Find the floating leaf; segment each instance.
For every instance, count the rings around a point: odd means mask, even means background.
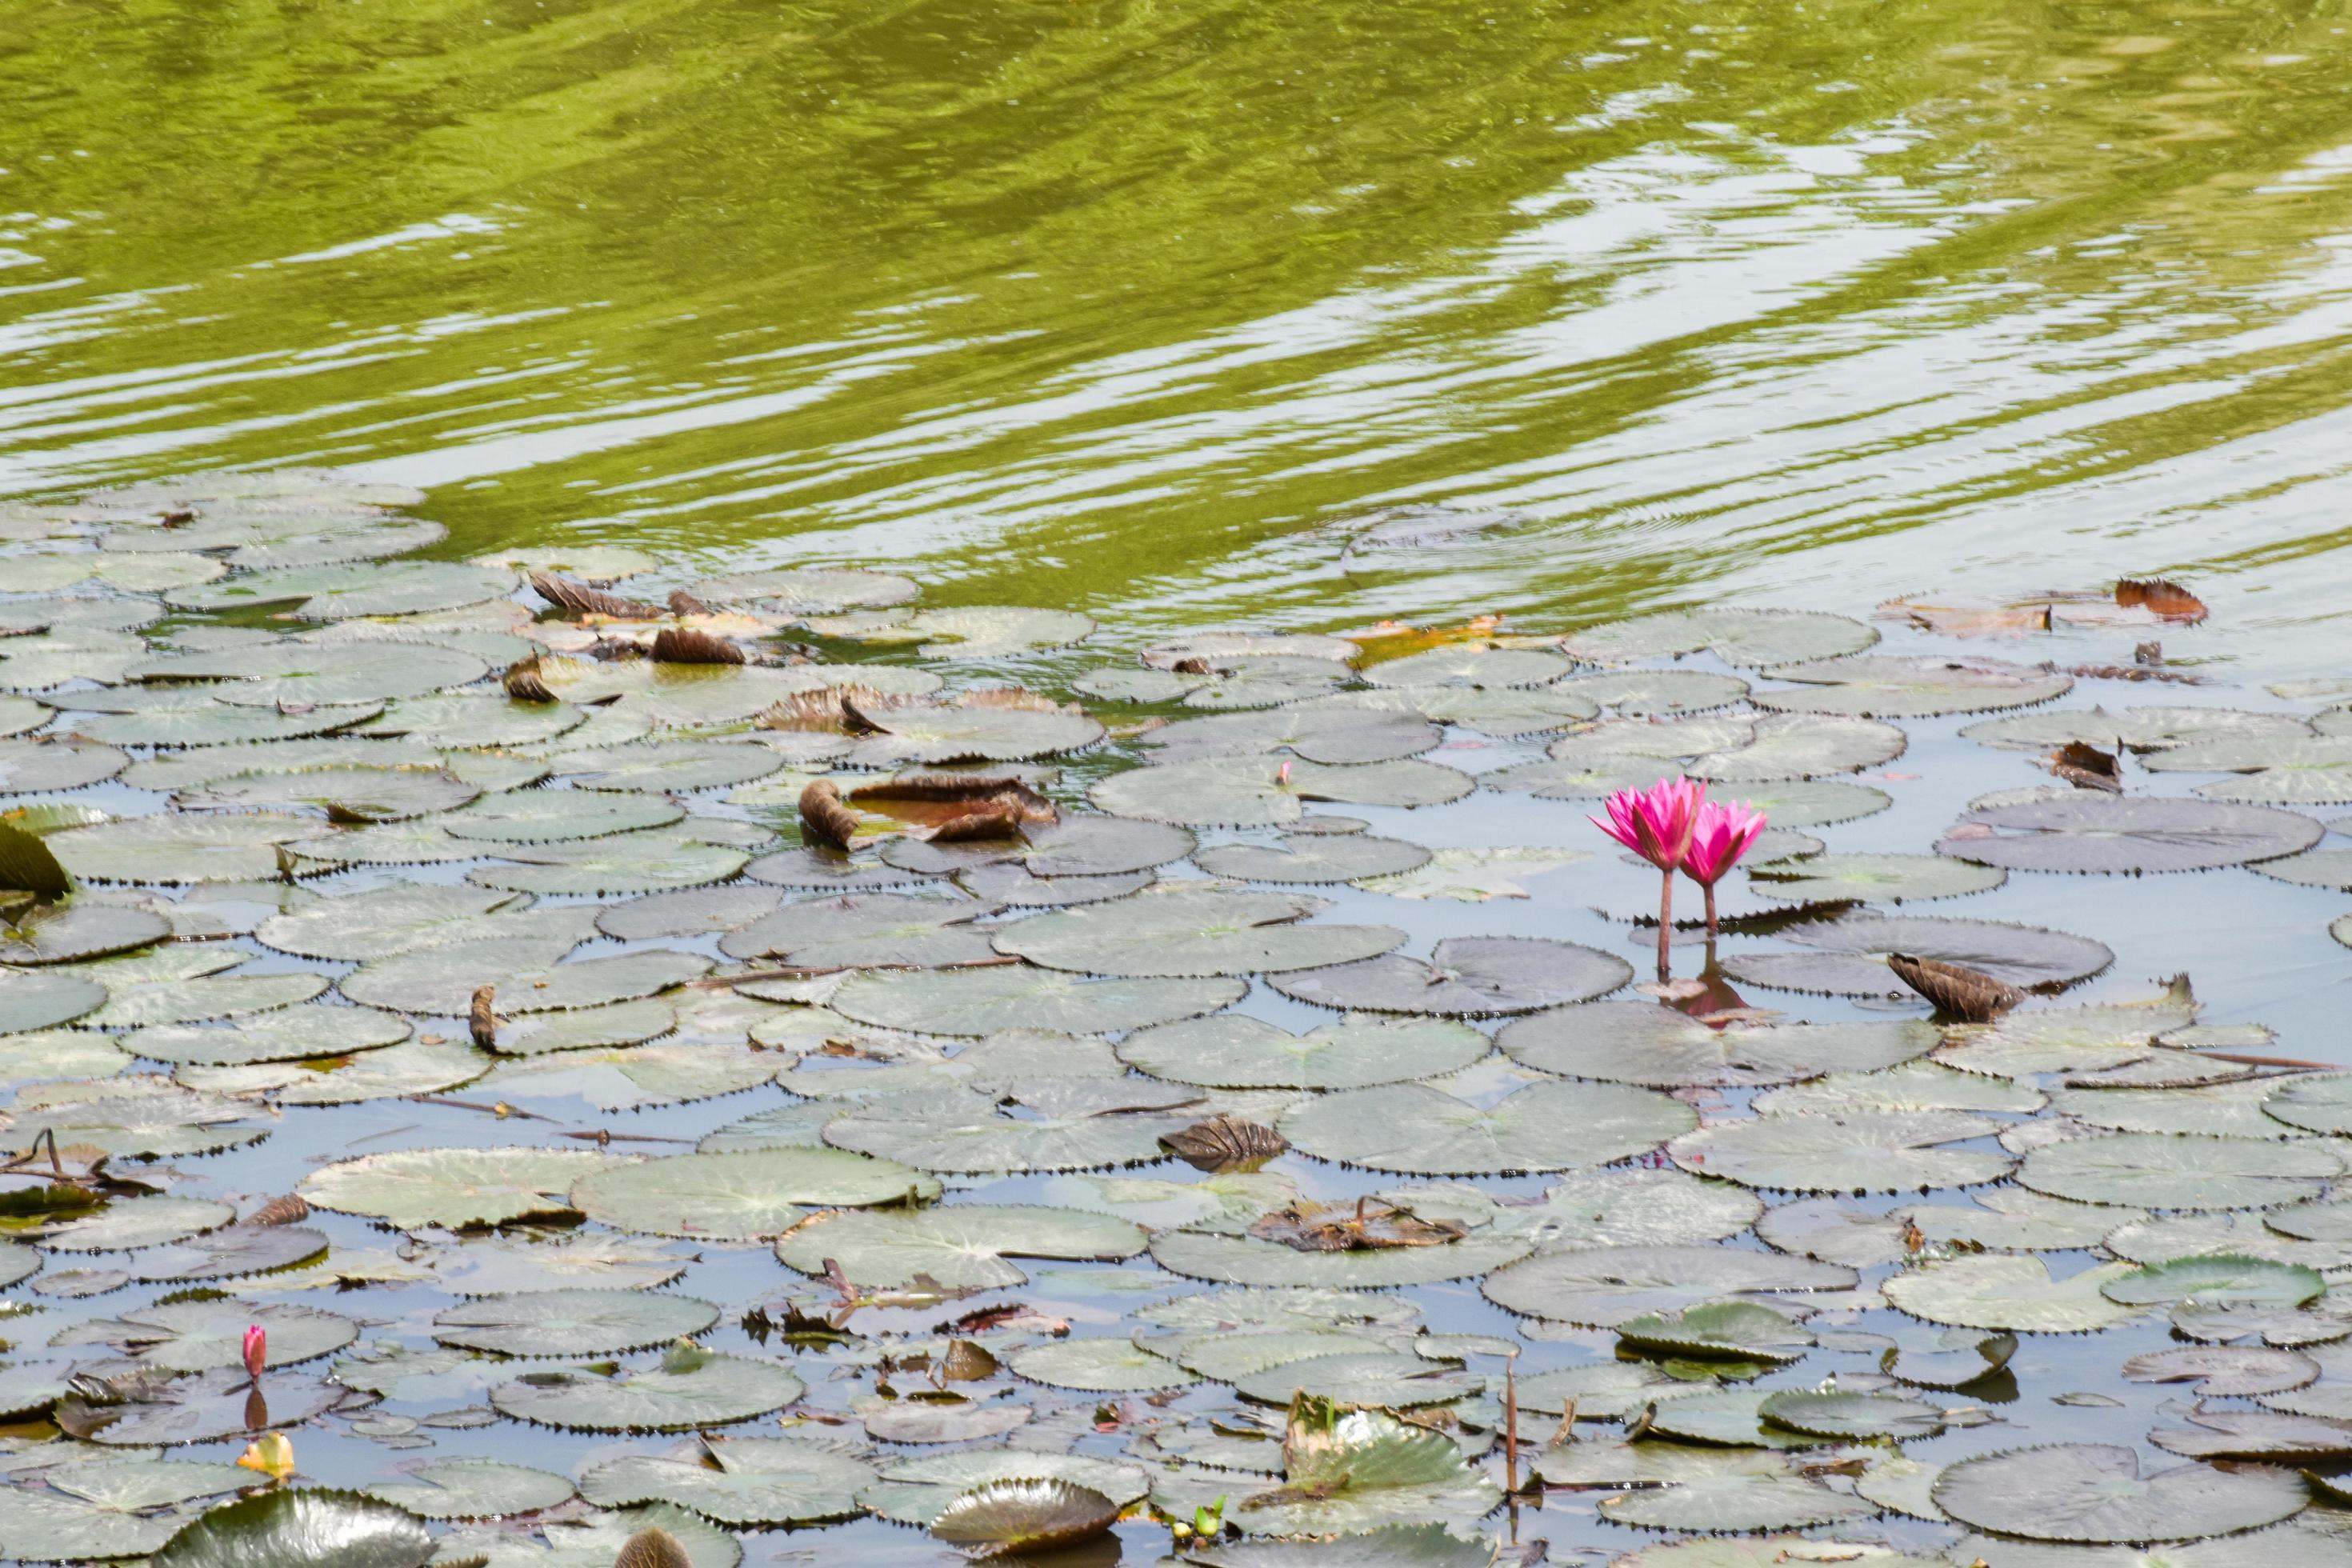
[[[1706,651],[1734,666],[1780,665],[1793,660],[1829,658],[1857,652],[1879,640],[1875,630],[1862,622],[1823,613],[1714,607],[1664,612],[1588,628],[1562,639],[1562,651],[1576,659],[1612,663]]]
[[[606,1156],[585,1151],[508,1147],[503,1148],[411,1150],[361,1156],[326,1166],[302,1180],[299,1194],[316,1206],[377,1219],[400,1229],[495,1225],[538,1215],[562,1215],[571,1212],[568,1195],[572,1184],[607,1165]]]
[[[2019,1169],[2018,1181],[2034,1190],[2080,1201],[2142,1204],[2154,1207],[2195,1210],[2266,1207],[2315,1196],[2346,1167],[2333,1152],[2308,1143],[2260,1142],[2249,1139],[2120,1133],[2069,1141],[2032,1151]]]
[[[1387,877],[1413,870],[1430,862],[1431,851],[1420,846],[1370,835],[1285,835],[1278,847],[1228,845],[1200,852],[1194,858],[1202,869],[1213,877],[1290,884],[1323,884]]]
[[[433,1319],[435,1338],[442,1343],[515,1356],[577,1356],[628,1352],[698,1333],[717,1321],[719,1309],[707,1302],[650,1290],[565,1288],[515,1295],[482,1297],[445,1310]]]
[[[1738,1023],[1713,1026],[1668,1007],[1643,1002],[1603,1002],[1554,1009],[1506,1025],[1496,1044],[1521,1064],[1559,1075],[1658,1086],[1751,1087],[1790,1082],[1834,1071],[1868,1072],[1918,1058],[1936,1046],[1938,1036],[1930,1026],[1905,1021],[1849,1024],[1744,1026]]]
[[[1910,991],[1888,969],[1888,956],[1895,952],[1955,963],[2027,988],[2060,988],[2104,970],[2115,960],[2111,949],[2089,939],[2040,928],[1938,917],[1895,916],[1853,912],[1826,921],[1790,926],[1775,934],[1811,951],[1735,954],[1725,962],[1725,971],[1737,980],[1784,989],[1851,995],[1910,995]]]
[[[1283,975],[1268,984],[1298,1000],[1339,1009],[1479,1017],[1529,1012],[1547,1006],[1585,1001],[1618,988],[1632,978],[1632,967],[1614,956],[1588,947],[1545,939],[1463,937],[1439,941],[1427,963],[1395,954]]]
[[[839,1264],[845,1278],[858,1286],[883,1289],[914,1285],[921,1276],[950,1290],[997,1289],[1023,1284],[1028,1276],[1008,1259],[1014,1258],[1120,1260],[1144,1250],[1146,1237],[1140,1227],[1114,1216],[1042,1207],[961,1205],[910,1213],[844,1211],[818,1216],[781,1238],[775,1253],[785,1265],[808,1274],[824,1276],[829,1261]]]
[[[1768,689],[1749,693],[1756,706],[1782,711],[1885,718],[1921,718],[2028,706],[2064,694],[2074,684],[2069,676],[1995,660],[1867,656],[1777,665],[1769,673],[1773,678],[1806,683],[1795,689]]]
[[[1193,1230],[1160,1231],[1150,1242],[1153,1259],[1167,1270],[1197,1279],[1258,1287],[1303,1287],[1350,1290],[1425,1284],[1479,1275],[1525,1256],[1534,1245],[1523,1237],[1475,1235],[1439,1246],[1312,1254],[1252,1237]]]
[[[1656,1246],[1604,1247],[1542,1254],[1497,1270],[1485,1280],[1481,1291],[1498,1305],[1525,1315],[1597,1327],[1616,1327],[1649,1313],[1665,1313],[1738,1295],[1849,1289],[1857,1280],[1853,1270],[1818,1261],[1708,1247]]]
[[[1306,1101],[1282,1117],[1279,1130],[1301,1151],[1318,1157],[1381,1170],[1444,1175],[1549,1171],[1602,1164],[1636,1153],[1696,1125],[1695,1113],[1664,1096],[1624,1086],[1538,1083],[1518,1089],[1491,1108],[1482,1109],[1424,1084],[1398,1084],[1336,1092]]]
[[[1749,872],[1752,891],[1769,900],[1802,903],[1916,901],[1967,895],[1997,888],[2006,880],[2006,871],[1935,856],[1826,854],[1757,865]]]
[[[2002,1153],[1940,1147],[1996,1134],[2002,1124],[1974,1113],[1947,1110],[1766,1116],[1748,1121],[1722,1122],[1675,1139],[1668,1152],[1683,1168],[1760,1187],[1808,1191],[1895,1191],[1969,1185],[1999,1180],[2012,1168],[2013,1160]]]
[[[2273,858],[2308,848],[2322,836],[2318,822],[2266,807],[2200,801],[2074,794],[1972,811],[1936,847],[1940,854],[2007,869],[2086,873],[2147,873],[2200,870]]]
[[[833,1149],[777,1149],[728,1153],[696,1153],[608,1166],[583,1178],[572,1190],[572,1204],[590,1217],[637,1234],[718,1240],[771,1240],[800,1223],[809,1209],[934,1199],[940,1184],[902,1164]]]
[[[440,1520],[493,1519],[513,1514],[539,1512],[568,1501],[573,1494],[572,1483],[564,1478],[530,1468],[482,1458],[454,1458],[419,1466],[407,1472],[414,1479],[404,1482],[379,1483],[365,1489],[368,1495],[425,1519]]]
[[[998,928],[995,950],[1051,968],[1126,977],[1208,976],[1310,968],[1347,963],[1384,952],[1403,941],[1403,933],[1391,927],[1291,924],[1320,905],[1319,901],[1299,896],[1170,887],[1105,903],[1035,916]]]
[[[2057,1280],[2040,1258],[1988,1254],[1931,1262],[1885,1281],[1882,1289],[1890,1304],[1928,1321],[1967,1328],[2050,1333],[2097,1331],[2131,1320],[2137,1310],[2108,1300],[2100,1291],[2105,1283],[2134,1272],[2130,1265],[2105,1263]]]
[[[534,1373],[492,1389],[489,1403],[504,1415],[541,1425],[589,1431],[677,1431],[717,1426],[754,1418],[794,1402],[805,1390],[800,1379],[776,1363],[712,1352],[683,1345],[672,1349],[658,1366],[606,1373],[593,1370]]]
[[[418,1568],[433,1554],[434,1543],[422,1521],[406,1510],[358,1493],[320,1489],[268,1491],[216,1508],[186,1524],[148,1559],[154,1568],[246,1568],[266,1563],[276,1568]]]
[[[1439,1075],[1466,1067],[1487,1054],[1488,1040],[1468,1026],[1443,1021],[1350,1019],[1297,1036],[1256,1018],[1230,1015],[1158,1026],[1134,1033],[1118,1048],[1122,1059],[1142,1071],[1175,1081],[1233,1088],[1297,1087],[1323,1089],[1350,1089]]]
[[[2326,1280],[2315,1269],[2238,1255],[2218,1254],[2171,1260],[2108,1280],[2101,1289],[2107,1299],[2129,1305],[2172,1305],[2189,1301],[2203,1306],[2245,1304],[2298,1307],[2326,1293]]]
[[[1238,756],[1155,764],[1116,774],[1091,786],[1088,796],[1097,807],[1115,815],[1182,826],[1278,826],[1297,821],[1307,802],[1325,801],[1401,807],[1439,805],[1470,794],[1474,781],[1455,769],[1416,759],[1332,767],[1303,759],[1286,763],[1265,756]]]
[[[2065,1444],[2017,1449],[1948,1464],[1933,1487],[1933,1500],[1949,1516],[1971,1526],[2038,1540],[2095,1542],[2178,1540],[2255,1528],[2290,1517],[2307,1500],[2302,1480],[2290,1471],[2256,1468],[2226,1470],[2195,1463],[2142,1475],[2138,1454],[2126,1447]]]

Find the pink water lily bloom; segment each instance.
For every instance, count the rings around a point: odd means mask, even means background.
[[[1663,779],[1647,790],[1620,790],[1604,802],[1608,818],[1590,817],[1598,827],[1660,869],[1662,876],[1661,903],[1658,922],[1658,975],[1662,981],[1669,975],[1673,881],[1689,848],[1706,799],[1705,783],[1680,776],[1671,780]]]
[[[249,1325],[244,1332],[242,1346],[243,1363],[250,1377],[257,1382],[264,1370],[266,1363],[266,1331],[260,1325]]]
[[[1705,801],[1706,786],[1703,782],[1679,776],[1672,781],[1663,779],[1646,790],[1621,790],[1604,802],[1609,819],[1588,817],[1600,828],[1664,872],[1680,868]]]
[[[1717,883],[1739,861],[1767,826],[1767,816],[1743,803],[1709,802],[1702,804],[1680,868],[1705,889],[1707,930],[1711,938],[1718,933],[1715,892]]]

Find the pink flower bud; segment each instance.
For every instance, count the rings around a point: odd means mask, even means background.
[[[265,1367],[267,1338],[265,1330],[257,1324],[248,1326],[244,1333],[242,1346],[243,1363],[250,1377],[257,1381]]]

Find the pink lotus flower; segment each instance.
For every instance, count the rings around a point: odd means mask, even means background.
[[[1668,976],[1673,879],[1689,848],[1705,800],[1705,783],[1680,776],[1671,781],[1663,779],[1647,790],[1617,792],[1604,803],[1609,818],[1591,817],[1595,826],[1660,869],[1663,878],[1658,927],[1658,975],[1662,981]]]
[[[1767,816],[1743,803],[1704,802],[1699,807],[1695,826],[1680,868],[1705,889],[1707,930],[1711,938],[1718,934],[1715,896],[1716,885],[1746,853],[1767,826]]]
[[[250,1377],[257,1383],[266,1364],[266,1331],[260,1325],[249,1325],[245,1331],[242,1343],[242,1354],[243,1363]]]

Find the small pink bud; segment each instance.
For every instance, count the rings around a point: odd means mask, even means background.
[[[1281,763],[1277,776],[1277,783],[1282,785],[1286,786],[1290,777],[1291,764],[1287,760]]]
[[[264,1369],[266,1362],[266,1331],[257,1324],[248,1326],[243,1336],[242,1350],[243,1363],[250,1377],[257,1381]]]

